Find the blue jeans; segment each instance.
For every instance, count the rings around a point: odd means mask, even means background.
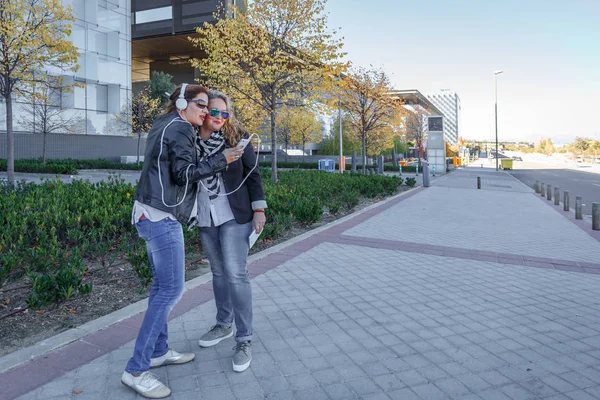
[[[164,355],[169,349],[167,344],[168,334],[167,322],[168,316],[174,306],[180,299],[183,293],[185,279],[184,274],[184,241],[181,223],[169,219],[153,222],[144,218],[135,224],[140,237],[145,240],[149,259],[153,274],[153,281],[150,291],[148,305],[135,345],[133,357],[129,361],[125,370],[130,373],[146,372],[149,368],[151,359]]]
[[[217,311],[216,321],[217,325],[231,326],[235,316],[236,332],[235,340],[239,342],[252,340],[253,326],[252,295],[251,284],[247,268],[247,257],[249,249],[249,238],[252,228],[252,222],[244,224],[239,224],[233,219],[219,226],[199,227],[199,234],[203,248],[206,252],[209,260],[213,277],[212,281]]]

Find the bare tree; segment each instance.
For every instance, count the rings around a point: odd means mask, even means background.
[[[63,131],[67,131],[79,122],[80,118],[73,115],[69,116],[66,114],[62,104],[62,96],[64,88],[60,77],[45,76],[32,87],[31,93],[25,96],[30,101],[23,106],[24,113],[20,122],[28,129],[35,133],[41,133],[43,136],[43,143],[42,160],[44,166],[46,164],[47,156],[47,135]]]

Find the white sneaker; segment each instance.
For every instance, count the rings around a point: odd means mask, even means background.
[[[192,361],[195,357],[195,353],[179,353],[173,349],[169,349],[163,356],[151,359],[150,368],[160,367],[160,366],[176,364],[183,364]]]
[[[125,371],[122,376],[121,382],[143,396],[147,398],[157,399],[167,397],[171,394],[171,390],[159,380],[157,376],[147,371],[138,376],[137,377]]]

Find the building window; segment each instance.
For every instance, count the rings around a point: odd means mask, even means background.
[[[139,11],[135,13],[135,23],[138,24],[148,23],[151,22],[168,20],[172,19],[172,6],[168,6],[149,10]]]

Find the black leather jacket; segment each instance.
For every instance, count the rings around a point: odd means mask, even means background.
[[[191,124],[180,118],[177,111],[161,116],[155,120],[147,138],[144,163],[140,179],[133,198],[139,202],[170,213],[174,215],[180,223],[185,224],[189,222],[196,200],[198,181],[226,168],[227,164],[225,156],[221,153],[205,161],[200,161],[197,153],[195,144],[196,134]]]

